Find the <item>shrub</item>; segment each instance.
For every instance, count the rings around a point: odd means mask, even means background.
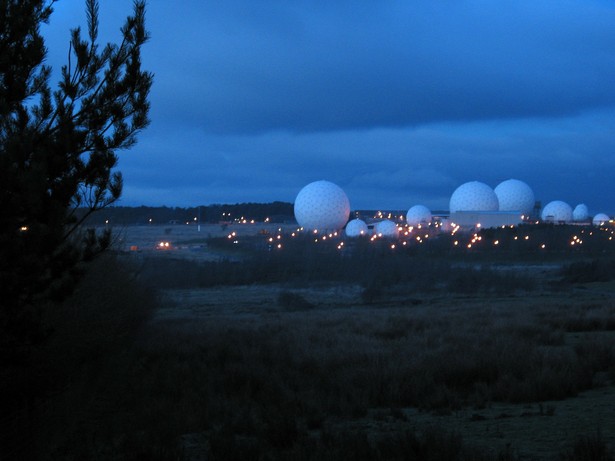
[[[157,306],[157,296],[155,291],[139,282],[136,270],[108,253],[92,262],[73,295],[61,304],[44,306],[44,323],[48,332],[47,340],[39,345],[31,354],[28,361],[10,369],[4,368],[0,388],[0,393],[5,427],[11,428],[2,434],[0,457],[8,452],[7,459],[37,458],[63,446],[65,437],[86,416],[92,418],[101,403],[101,392],[106,395],[107,389],[100,389],[100,381],[113,382],[111,376],[122,368],[126,353]],[[24,434],[31,434],[26,442],[23,438]],[[78,451],[83,447],[75,446],[74,450]]]

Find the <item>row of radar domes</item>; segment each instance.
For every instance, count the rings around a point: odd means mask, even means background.
[[[535,205],[534,191],[525,182],[515,179],[509,179],[501,183],[494,189],[479,181],[473,181],[462,184],[452,194],[449,205],[451,213],[462,211],[492,212],[499,211],[518,212],[525,215],[530,215]],[[348,221],[350,206],[348,198],[343,190],[335,184],[321,179],[306,185],[297,195],[294,206],[295,217],[300,226],[309,230],[335,230],[343,228]],[[556,200],[547,204],[542,211],[541,218],[545,221],[561,222],[586,221],[590,216],[586,205],[580,204],[574,210],[565,202]],[[421,223],[431,222],[431,211],[423,205],[415,205],[409,209],[406,218],[409,225],[415,226]],[[609,217],[602,212],[594,216],[594,223],[608,221]]]

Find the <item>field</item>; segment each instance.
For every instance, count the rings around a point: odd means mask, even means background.
[[[211,226],[198,231],[192,226],[125,228],[117,241],[118,255],[101,258],[65,310],[75,319],[55,341],[55,352],[69,350],[76,339],[88,346],[75,353],[83,364],[56,396],[47,400],[36,431],[49,459],[298,459],[382,459],[535,460],[612,459],[615,448],[615,282],[599,264],[612,262],[612,249],[599,254],[484,256],[432,255],[420,252],[392,254],[389,247],[373,250],[358,247],[345,257],[303,242],[283,244],[295,253],[283,254],[260,244],[276,234],[278,226]],[[100,318],[90,311],[95,304],[107,310]],[[81,331],[94,317],[100,328]],[[156,249],[160,241],[169,241],[169,249]]]

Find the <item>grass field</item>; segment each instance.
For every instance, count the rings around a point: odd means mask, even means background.
[[[228,263],[229,250],[174,231],[176,242],[174,251],[141,250],[99,260],[61,316],[74,319],[41,357],[74,357],[58,364],[68,377],[56,393],[37,405],[38,420],[28,426],[36,436],[29,449],[47,459],[161,459],[350,460],[373,459],[532,460],[613,459],[615,447],[615,286],[613,280],[577,282],[575,269],[562,270],[563,263],[539,260],[475,269],[476,260],[429,263],[422,259],[378,254],[363,260],[366,274],[352,271],[355,259],[342,260],[344,271],[333,270],[327,255],[304,259],[305,269],[286,266],[290,259]],[[165,236],[151,227],[138,236],[138,229],[126,230],[125,241],[136,246]],[[484,284],[498,282],[505,286],[495,291]],[[594,262],[596,278],[601,280],[603,269]],[[189,245],[200,245],[198,259]],[[268,271],[275,276],[273,282],[261,274]],[[376,286],[378,295],[366,296]]]

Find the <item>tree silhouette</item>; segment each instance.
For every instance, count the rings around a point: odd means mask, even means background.
[[[59,84],[53,92],[50,86],[51,68],[45,64],[46,49],[39,27],[50,20],[54,0],[0,0],[0,325],[4,346],[16,341],[21,344],[32,342],[40,332],[37,328],[41,306],[48,300],[60,299],[70,292],[82,268],[82,263],[109,246],[110,233],[81,230],[83,220],[92,213],[116,201],[122,193],[122,176],[115,169],[118,160],[116,151],[134,146],[137,133],[148,125],[149,97],[153,76],[142,69],[141,48],[148,39],[145,23],[145,1],[134,1],[134,9],[121,28],[121,42],[100,47],[98,43],[99,5],[96,0],[86,0],[87,38],[83,38],[81,28],[71,29],[68,50],[68,63],[62,67]],[[76,209],[88,210],[77,218]]]

